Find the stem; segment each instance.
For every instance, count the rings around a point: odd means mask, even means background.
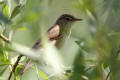
[[[94,67],[96,66],[94,65],[92,66],[91,66],[84,71],[87,72],[93,68]]]
[[[8,79],[9,80],[11,79],[13,71],[14,73],[17,66],[23,55],[19,55],[17,59],[17,60],[13,66],[12,71],[11,71],[9,76]]]
[[[109,76],[110,76],[111,70],[110,71],[107,75],[105,79],[106,80],[108,80]]]
[[[0,38],[4,41],[8,43],[10,43],[9,39],[2,34],[0,32]]]

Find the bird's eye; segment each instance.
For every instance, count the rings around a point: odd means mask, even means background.
[[[72,18],[66,17],[65,19],[70,21],[71,19],[72,21]]]

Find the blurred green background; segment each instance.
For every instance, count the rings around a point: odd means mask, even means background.
[[[64,63],[64,65],[67,69],[71,69],[74,71],[71,73],[69,73],[65,75],[60,78],[62,80],[119,80],[120,72],[120,68],[119,70],[120,64],[119,57],[120,49],[119,45],[120,41],[120,22],[119,24],[120,18],[120,0],[0,0],[0,32],[10,40],[10,41],[15,42],[28,47],[31,48],[34,43],[41,37],[41,33],[43,33],[50,27],[54,24],[55,24],[56,19],[62,14],[70,14],[76,17],[83,19],[83,21],[79,22],[77,22],[73,25],[72,32],[70,37],[66,42],[62,49],[60,49],[60,54]],[[5,46],[1,38],[0,43],[0,76],[1,80],[6,80],[9,74],[9,70],[8,66],[13,62],[15,62],[16,55],[17,56],[18,56],[17,52],[13,52],[7,48],[9,46],[6,42]],[[21,78],[21,80],[47,80],[45,76],[40,77],[40,79],[38,79],[36,69],[35,71],[33,68],[29,68]],[[59,79],[55,77],[57,76],[53,76],[53,78],[49,78],[47,75],[48,80],[57,80]],[[27,59],[24,56],[24,59],[20,62],[24,64]],[[15,76],[13,76],[14,80],[19,80],[19,77],[18,77],[14,78]],[[15,71],[19,73],[19,70]],[[1,31],[4,30],[3,32]]]

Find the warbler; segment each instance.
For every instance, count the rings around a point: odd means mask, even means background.
[[[47,33],[48,37],[52,44],[53,43],[56,47],[57,49],[58,47],[58,49],[62,47],[67,38],[70,36],[71,32],[71,28],[73,23],[77,21],[82,21],[82,19],[75,18],[75,17],[69,14],[64,14],[62,15],[57,19],[55,24],[51,27],[48,29]],[[34,44],[33,48],[36,48],[40,46],[40,40],[39,40]]]
[[[73,16],[69,14],[62,14],[56,21],[54,25],[47,30],[47,35],[49,40],[52,44],[56,46],[56,48],[60,49],[63,45],[67,38],[70,36],[72,24],[77,21],[82,21],[82,19],[76,18]],[[42,47],[41,42],[39,39],[33,46],[32,49],[37,49]],[[29,61],[25,66],[23,70],[22,70],[20,74],[22,75],[30,66],[31,65],[31,61]],[[23,55],[19,56],[19,58],[23,57],[21,56]]]

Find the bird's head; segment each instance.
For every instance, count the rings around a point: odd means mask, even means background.
[[[64,27],[68,27],[73,23],[77,21],[82,21],[82,19],[75,18],[75,17],[69,14],[64,14],[60,16],[56,22],[56,24],[60,25],[62,27],[63,26]]]

